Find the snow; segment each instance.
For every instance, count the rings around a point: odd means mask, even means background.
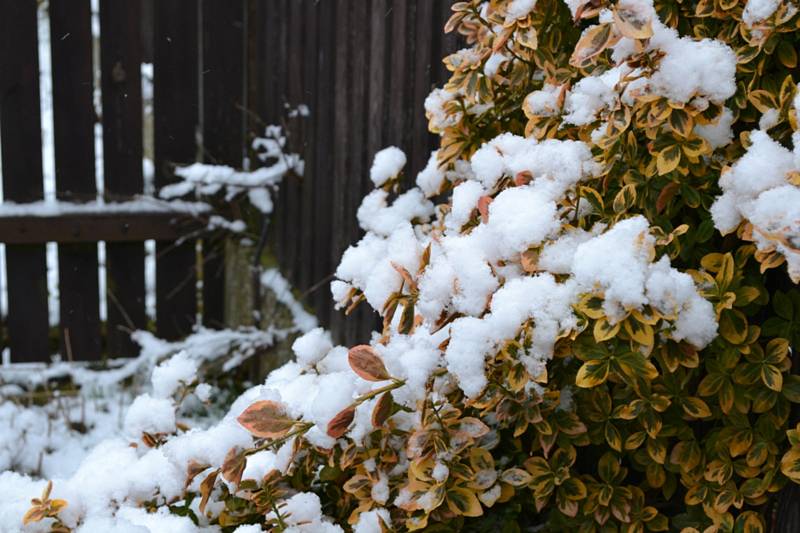
[[[157,366],[152,373],[151,379],[154,395],[159,398],[167,398],[172,396],[179,388],[190,384],[197,378],[198,364],[197,360],[190,357],[186,351],[182,351]]]
[[[510,60],[512,56],[502,53],[493,53],[487,60],[484,65],[484,74],[489,77],[495,76],[502,65]]]
[[[558,101],[558,97],[561,90],[560,86],[545,83],[542,89],[529,93],[525,100],[525,104],[530,113],[540,116],[554,116],[559,110]]]
[[[124,427],[130,435],[136,437],[146,432],[151,434],[170,433],[175,430],[175,414],[172,400],[161,398],[154,398],[147,394],[143,394],[135,399],[125,416]]]
[[[675,30],[665,27],[654,19],[654,34],[650,45],[659,48],[667,54],[659,62],[659,68],[650,80],[652,91],[678,102],[687,102],[698,94],[706,97],[712,102],[721,104],[735,93],[736,55],[728,46],[719,41],[708,39],[697,40],[687,37],[679,37]]]
[[[563,118],[565,123],[577,125],[586,125],[596,120],[598,113],[602,110],[610,108],[618,98],[616,86],[623,74],[627,73],[627,67],[617,67],[597,76],[588,76],[580,80],[572,90],[568,92],[565,101],[565,108],[566,114]]]
[[[536,4],[536,0],[512,0],[508,6],[506,17],[506,23],[527,17],[534,8]]]
[[[694,132],[708,142],[712,149],[716,149],[728,145],[733,139],[733,134],[732,127],[734,120],[733,112],[729,108],[725,107],[722,113],[715,122],[708,124],[695,124],[694,128]]]
[[[391,146],[381,150],[375,154],[373,163],[370,169],[370,178],[376,187],[380,187],[387,181],[396,177],[402,170],[406,163],[406,156],[404,152],[397,147]]]
[[[429,127],[434,134],[442,131],[457,124],[460,119],[460,114],[452,115],[448,114],[444,107],[458,96],[454,93],[443,89],[436,88],[425,99],[424,106],[429,123]]]
[[[292,349],[296,356],[299,363],[309,366],[313,366],[327,355],[333,348],[333,343],[331,339],[330,333],[322,328],[318,327],[308,332],[294,341]]]
[[[780,4],[780,0],[748,0],[742,14],[742,20],[747,26],[751,27],[757,23],[769,18],[777,9]]]
[[[264,271],[261,275],[261,285],[273,292],[278,302],[284,305],[291,313],[294,325],[297,331],[302,332],[307,332],[317,327],[317,319],[313,315],[306,311],[300,302],[295,298],[288,280],[285,279],[277,268],[272,268]]]
[[[377,189],[365,196],[357,212],[357,217],[360,225],[363,229],[382,236],[387,237],[392,234],[394,230],[415,220],[423,221],[428,220],[433,213],[433,204],[427,200],[419,189],[414,188],[396,197],[390,206],[388,203],[389,193],[381,189]]]
[[[726,172],[720,177],[720,185],[723,190],[723,196],[712,206],[711,211],[716,227],[725,234],[733,231],[742,219],[747,217],[744,212],[762,192],[787,184],[785,175],[795,168],[793,153],[770,138],[767,133],[758,130],[751,132],[750,139],[751,144],[746,153]]]
[[[383,533],[384,530],[381,526],[381,520],[388,526],[392,522],[388,511],[384,507],[360,513],[358,520],[354,526],[353,533]]]
[[[180,213],[195,216],[209,212],[210,208],[207,204],[199,202],[189,202],[178,200],[165,201],[145,196],[140,196],[133,200],[121,202],[106,202],[99,200],[83,203],[77,203],[54,200],[45,200],[21,204],[8,201],[0,202],[0,217],[20,217],[24,216],[41,217],[50,217],[64,215],[107,215],[161,212],[172,213]]]
[[[418,173],[416,180],[417,187],[423,192],[425,196],[429,197],[439,193],[445,180],[445,172],[440,168],[438,160],[438,151],[433,151],[424,169]]]
[[[454,187],[452,193],[451,208],[450,213],[446,220],[446,224],[448,229],[453,232],[459,232],[462,226],[468,222],[477,208],[478,201],[486,192],[481,184],[476,181],[466,181]]]
[[[773,108],[770,108],[763,113],[759,120],[759,129],[763,131],[767,131],[779,123],[780,119],[780,114],[778,110]]]

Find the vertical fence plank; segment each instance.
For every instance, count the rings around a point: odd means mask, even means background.
[[[432,88],[432,53],[435,35],[441,30],[434,28],[435,15],[434,10],[435,4],[431,1],[417,2],[415,28],[416,36],[413,40],[415,44],[414,60],[413,104],[411,108],[411,123],[412,127],[411,152],[406,170],[410,183],[414,183],[416,175],[424,166],[429,157],[429,152],[432,141],[432,137],[427,128],[427,121],[424,110],[424,102]]]
[[[366,148],[369,162],[374,157],[375,153],[384,147],[385,122],[387,114],[388,67],[389,63],[387,55],[387,42],[391,43],[387,24],[390,14],[389,0],[373,0],[370,18],[370,37],[369,46],[370,50],[369,73],[369,96],[367,141]]]
[[[142,0],[130,0],[123,2],[112,0],[100,0],[101,41],[101,66],[105,196],[110,202],[143,192],[142,158],[143,154],[141,76],[141,28]],[[110,355],[114,357],[135,355],[138,349],[129,336],[130,330],[145,328],[144,243],[108,243],[106,247],[107,297],[108,320],[107,329]]]
[[[199,118],[198,67],[198,0],[172,0],[154,2],[154,133],[155,185],[160,188],[174,180],[172,165],[179,163],[187,164],[195,161],[197,154],[196,138]],[[194,240],[180,243],[158,241],[156,251],[156,305],[157,333],[168,340],[178,338],[189,332],[195,321],[196,307],[196,261]]]
[[[319,88],[312,110],[316,124],[314,145],[310,148],[315,152],[313,203],[316,216],[314,231],[314,261],[317,266],[313,284],[317,287],[313,294],[313,304],[323,325],[329,328],[333,315],[332,306],[329,288],[329,277],[338,263],[331,253],[334,223],[332,224],[333,211],[332,194],[335,183],[332,173],[334,154],[331,144],[335,138],[334,131],[334,108],[331,104],[334,93],[335,67],[336,54],[335,49],[336,29],[332,21],[336,20],[337,5],[332,0],[316,4],[319,11],[319,35],[316,68],[317,83]]]
[[[306,104],[310,111],[309,116],[298,118],[303,123],[304,133],[301,151],[307,171],[301,181],[299,217],[301,222],[301,236],[299,247],[300,276],[298,280],[298,287],[304,291],[308,291],[319,275],[316,259],[317,255],[314,248],[313,233],[318,221],[313,204],[314,199],[313,194],[319,175],[314,172],[316,163],[315,142],[317,115],[316,99],[318,90],[317,77],[317,61],[319,28],[318,9],[313,0],[305,0],[303,4],[303,34],[304,38],[302,62],[303,66],[303,83],[301,87],[300,103]]]
[[[271,63],[272,76],[268,98],[269,104],[270,123],[277,124],[283,124],[285,115],[284,105],[288,103],[287,97],[288,87],[288,61],[286,60],[288,53],[288,35],[291,30],[287,21],[289,13],[289,0],[273,0],[271,6],[274,16],[271,21],[270,47],[266,54],[275,56]],[[285,182],[280,188],[278,195],[280,201],[273,215],[276,230],[274,242],[276,255],[283,272],[290,279],[293,266],[288,260],[287,250],[293,237],[293,230],[290,225],[289,220],[288,196]]]
[[[436,67],[435,74],[437,85],[442,86],[449,78],[449,72],[443,62],[443,58],[457,50],[459,46],[459,37],[456,31],[452,31],[446,34],[443,33],[444,26],[453,13],[451,7],[454,0],[437,0],[439,4],[439,22],[438,26],[434,27],[434,31],[439,35],[438,47],[434,52],[433,62]]]
[[[37,3],[32,1],[0,0],[0,126],[0,143],[2,147],[3,191],[5,200],[23,202],[39,200],[43,195],[39,90],[39,68],[37,42]],[[45,245],[7,245],[6,250],[6,261],[9,309],[7,323],[12,361],[44,361],[49,359]]]
[[[348,106],[349,64],[350,55],[348,35],[350,20],[350,2],[346,0],[337,0],[335,18],[334,81],[332,98],[334,109],[333,137],[331,147],[334,153],[332,167],[334,182],[329,200],[332,204],[332,217],[329,223],[333,227],[331,255],[331,263],[335,266],[349,242],[349,235],[347,230],[350,226],[346,206],[349,171],[347,152],[350,130]],[[344,332],[345,322],[341,313],[334,313],[331,318],[331,326],[335,332]]]
[[[289,140],[287,148],[292,152],[300,152],[304,141],[304,126],[302,116],[287,117],[286,112],[297,107],[302,102],[303,72],[303,22],[304,14],[300,0],[292,0],[288,4],[283,21],[286,28],[286,53],[284,57],[286,75],[285,96],[286,109],[281,111],[287,125]],[[287,231],[287,236],[281,253],[286,266],[286,273],[289,280],[294,286],[299,286],[300,272],[302,266],[299,254],[302,228],[307,222],[300,212],[300,182],[288,176],[281,184],[281,193],[284,197],[284,203],[286,210],[282,219]]]
[[[56,189],[59,199],[78,202],[94,200],[96,196],[94,154],[94,123],[91,18],[90,2],[86,0],[71,2],[63,0],[51,0],[49,7],[52,75]],[[59,244],[58,251],[60,319],[60,345],[62,357],[96,361],[101,355],[98,283],[98,265],[97,244]]]
[[[204,161],[241,168],[243,159],[244,141],[243,98],[244,90],[243,81],[245,44],[244,39],[244,24],[245,2],[241,0],[228,0],[224,2],[203,2],[203,70],[201,78],[203,86],[203,157]],[[203,322],[205,326],[222,327],[224,323],[224,242],[205,240],[204,245],[203,270]]]
[[[386,143],[398,146],[403,146],[403,133],[405,128],[406,102],[406,92],[408,68],[406,51],[408,39],[407,11],[409,2],[402,0],[391,0],[391,47],[388,67],[389,71],[389,110],[387,120],[388,129]]]
[[[351,7],[349,39],[351,65],[349,84],[349,105],[350,115],[348,143],[350,161],[348,171],[351,182],[347,189],[348,193],[347,203],[348,239],[344,246],[351,244],[363,234],[357,222],[356,212],[364,195],[374,187],[369,178],[368,154],[366,150],[368,138],[367,131],[369,115],[368,107],[369,89],[369,72],[371,49],[363,44],[370,41],[370,8],[374,8],[371,3],[355,1]],[[345,338],[350,345],[363,341],[376,326],[376,315],[369,306],[360,306],[353,319],[345,321]]]

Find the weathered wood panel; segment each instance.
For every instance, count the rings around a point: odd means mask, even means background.
[[[223,2],[215,1],[202,3],[202,67],[201,77],[203,101],[202,130],[203,136],[202,157],[205,162],[241,168],[244,154],[244,108],[245,42],[244,38],[245,0],[227,0]],[[210,327],[224,327],[224,239],[205,239],[203,243],[203,324]]]
[[[368,174],[374,153],[390,144],[406,150],[409,162],[406,170],[409,184],[426,163],[437,139],[428,132],[422,104],[432,88],[446,80],[447,73],[439,61],[457,46],[457,38],[441,36],[441,29],[449,14],[449,0],[335,0],[320,2],[309,0],[300,17],[298,3],[275,0],[272,10],[261,10],[255,23],[265,34],[258,37],[258,48],[278,51],[279,63],[267,56],[263,64],[252,63],[262,81],[257,84],[264,100],[259,106],[272,121],[280,120],[282,104],[307,104],[312,114],[307,119],[289,122],[290,135],[301,138],[306,171],[300,183],[285,183],[278,199],[272,245],[282,270],[324,324],[332,329],[337,340],[351,344],[365,340],[378,323],[377,315],[364,305],[349,319],[333,309],[328,284],[344,250],[362,235],[355,217],[362,198],[372,187]]]
[[[3,195],[5,200],[20,202],[36,201],[43,197],[43,188],[37,23],[37,3],[33,1],[0,0],[0,107],[0,142],[2,146]],[[10,347],[12,359],[16,361],[45,361],[49,358],[48,335],[48,319],[45,245],[6,245],[6,273],[9,311],[7,316],[5,344]]]
[[[141,74],[142,51],[140,22],[143,0],[128,0],[124,3],[113,0],[100,0],[103,139],[103,149],[105,197],[110,201],[142,193],[144,184],[142,162],[143,148]],[[118,356],[130,356],[138,353],[138,346],[130,340],[129,332],[146,327],[145,307],[144,246],[143,242],[113,243],[106,245],[106,284],[108,318],[107,325],[109,352]]]
[[[49,3],[52,80],[53,121],[56,189],[58,199],[78,202],[95,200],[96,195],[95,172],[91,10],[89,0],[70,1],[54,0]],[[65,357],[86,360],[98,360],[101,355],[98,278],[98,252],[96,243],[58,244],[60,323],[60,350]]]
[[[154,14],[154,146],[155,184],[158,189],[175,180],[173,169],[174,165],[192,163],[198,159],[197,139],[200,111],[199,102],[198,25],[198,0],[155,1]],[[197,310],[196,287],[196,258],[194,241],[179,242],[159,240],[156,247],[156,328],[159,335],[168,339],[176,339],[191,331]]]

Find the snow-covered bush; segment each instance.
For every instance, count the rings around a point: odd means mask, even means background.
[[[105,515],[69,507],[74,480],[55,486],[33,506],[37,518],[56,515],[64,527],[88,527],[89,520],[144,522],[217,531],[440,531],[764,531],[776,496],[789,480],[800,482],[800,427],[790,431],[791,402],[800,402],[800,377],[791,374],[790,345],[799,342],[800,296],[796,287],[781,293],[763,273],[786,262],[791,280],[798,276],[798,155],[787,147],[800,144],[795,88],[797,8],[789,2],[749,0],[683,2],[639,0],[473,0],[456,3],[446,29],[459,31],[470,46],[444,59],[453,77],[425,101],[431,131],[441,134],[441,146],[409,190],[401,191],[404,154],[394,147],[379,153],[369,174],[377,188],[365,198],[357,214],[366,235],[344,254],[331,290],[335,299],[347,311],[364,302],[383,315],[383,327],[366,346],[340,347],[319,328],[295,341],[296,358],[240,397],[217,427],[154,440],[152,450],[126,450],[121,462],[170,472],[151,479],[127,478],[102,499]],[[46,489],[46,483],[15,480],[17,491]]]

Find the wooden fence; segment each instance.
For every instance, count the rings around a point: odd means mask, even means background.
[[[350,318],[333,308],[328,284],[344,249],[360,237],[355,214],[362,198],[372,187],[368,175],[373,155],[384,146],[395,145],[405,150],[408,156],[407,175],[413,177],[425,164],[438,139],[428,133],[423,103],[432,88],[448,79],[441,58],[456,49],[456,37],[441,33],[453,2],[446,0],[277,0],[252,3],[247,17],[256,23],[249,84],[256,113],[270,121],[277,120],[285,105],[307,104],[311,112],[308,118],[295,117],[289,124],[294,148],[304,155],[306,172],[301,182],[289,181],[282,189],[275,220],[273,246],[283,272],[316,312],[322,324],[331,328],[338,341],[352,344],[365,341],[379,322],[365,304]]]
[[[450,0],[100,0],[100,60],[102,105],[104,198],[111,203],[143,193],[143,132],[140,66],[143,61],[153,62],[153,142],[156,188],[173,181],[172,166],[199,160],[241,167],[251,138],[263,131],[263,123],[280,123],[288,106],[307,105],[310,116],[289,118],[290,148],[304,157],[306,171],[301,181],[289,180],[281,190],[270,241],[283,272],[341,342],[364,340],[377,321],[365,308],[348,320],[332,308],[328,282],[344,249],[359,237],[355,212],[368,187],[368,170],[373,154],[385,145],[397,145],[408,151],[410,176],[423,167],[435,140],[427,131],[422,103],[432,87],[447,78],[440,59],[455,48],[455,38],[440,33],[449,12]],[[136,353],[127,333],[148,326],[145,311],[144,240],[156,239],[156,333],[168,339],[187,334],[200,310],[204,326],[223,326],[224,264],[219,243],[203,241],[200,259],[194,239],[176,240],[188,231],[181,218],[164,212],[133,212],[121,214],[65,214],[0,217],[0,242],[6,243],[8,311],[2,330],[2,346],[10,348],[12,361],[46,361],[53,350],[82,361]],[[93,88],[94,71],[90,0],[49,0],[56,195],[60,199],[78,203],[96,199]],[[43,199],[42,145],[36,0],[0,0],[0,137],[4,200],[20,203]],[[59,347],[49,335],[45,245],[58,242],[60,306]],[[99,316],[97,245],[106,242],[108,318],[103,324]],[[201,298],[197,298],[196,278],[202,279]]]

